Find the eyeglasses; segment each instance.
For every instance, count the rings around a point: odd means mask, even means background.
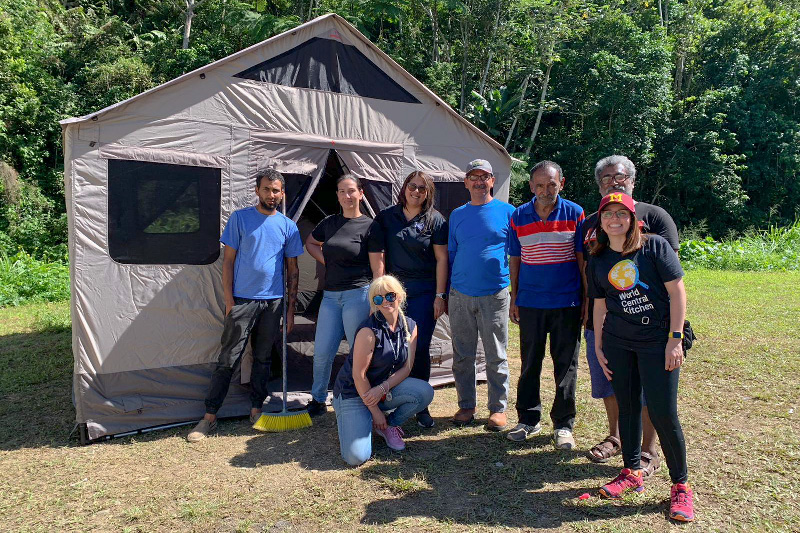
[[[387,302],[392,303],[396,301],[397,296],[395,292],[390,292],[383,296],[381,295],[375,295],[372,300],[375,305],[381,305],[385,299]]]
[[[426,193],[427,191],[426,187],[423,183],[423,185],[419,185],[412,183],[408,183],[407,185],[407,189],[412,192],[414,192],[418,191],[421,193]]]
[[[493,178],[493,174],[482,174],[480,175],[472,174],[467,176],[467,179],[474,182],[477,181],[485,182]]]
[[[623,183],[629,179],[631,179],[629,175],[622,173],[618,173],[613,175],[605,175],[601,177],[601,183],[604,185],[609,185],[612,181],[616,183]]]
[[[623,209],[616,211],[604,211],[601,213],[601,217],[607,220],[611,219],[616,216],[616,218],[622,220],[629,219],[630,214],[628,210]]]

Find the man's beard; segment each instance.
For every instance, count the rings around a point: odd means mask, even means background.
[[[556,201],[556,195],[551,196],[553,197],[541,196],[536,196],[536,200],[545,205],[554,205]]]
[[[271,205],[264,202],[265,201],[260,201],[260,204],[263,209],[270,212],[276,210],[278,203],[277,201],[273,201]]]

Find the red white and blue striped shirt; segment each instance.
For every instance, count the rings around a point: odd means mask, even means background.
[[[558,196],[553,210],[547,220],[541,220],[534,206],[535,199],[517,208],[512,216],[508,247],[510,256],[521,258],[516,304],[525,307],[548,309],[581,306],[581,281],[576,254],[583,253],[582,228],[585,217],[582,206]]]

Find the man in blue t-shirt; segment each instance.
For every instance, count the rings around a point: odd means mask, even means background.
[[[550,416],[553,423],[555,447],[559,449],[572,449],[575,444],[572,432],[576,411],[575,397],[581,325],[583,252],[582,227],[585,216],[582,207],[560,196],[565,180],[561,167],[553,161],[542,161],[533,166],[529,184],[534,196],[533,200],[517,208],[512,216],[509,243],[510,267],[512,287],[510,317],[513,322],[519,324],[522,366],[517,393],[517,408],[519,424],[506,435],[509,440],[521,442],[541,431],[541,415],[540,378],[548,334],[550,339],[550,354],[553,360],[556,391]]]
[[[222,279],[226,312],[219,356],[211,381],[210,389],[205,401],[206,415],[186,438],[190,442],[199,441],[216,428],[217,413],[227,394],[233,373],[239,365],[249,337],[253,335],[253,363],[251,377],[251,408],[250,419],[253,423],[260,417],[263,404],[268,393],[267,384],[269,378],[271,349],[280,332],[284,286],[283,272],[285,260],[287,276],[287,332],[292,329],[299,274],[297,257],[304,252],[297,225],[277,210],[283,199],[285,187],[284,177],[277,171],[269,169],[257,176],[255,191],[259,201],[257,205],[235,211],[228,221],[220,240],[225,245],[223,258]]]
[[[465,185],[470,194],[470,202],[454,210],[450,215],[448,247],[451,267],[451,288],[449,298],[449,313],[454,354],[452,366],[458,398],[459,409],[453,417],[453,423],[460,426],[473,422],[476,408],[476,352],[479,332],[486,356],[486,370],[488,385],[488,406],[490,413],[487,425],[488,430],[501,431],[507,424],[506,410],[509,387],[509,375],[506,352],[508,335],[509,275],[508,257],[506,251],[510,217],[514,209],[511,205],[493,198],[492,191],[495,181],[489,161],[477,159],[468,164],[465,180]]]

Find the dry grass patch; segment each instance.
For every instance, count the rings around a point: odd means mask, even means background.
[[[67,438],[74,416],[70,398],[71,364],[69,331],[63,327],[66,305],[52,304],[0,310],[0,492],[0,529],[12,531],[237,531],[387,531],[405,528],[415,531],[512,531],[538,529],[546,531],[667,531],[681,528],[666,519],[669,479],[664,467],[643,493],[616,503],[578,499],[615,475],[622,464],[618,458],[603,466],[590,463],[582,453],[605,435],[605,415],[599,402],[591,400],[585,358],[581,358],[575,452],[558,452],[552,446],[549,420],[542,434],[520,446],[477,425],[457,430],[446,422],[457,407],[453,387],[438,390],[431,411],[438,424],[430,431],[408,424],[408,451],[397,455],[378,442],[374,458],[359,468],[348,468],[339,457],[334,414],[315,419],[312,428],[277,434],[253,434],[245,420],[221,421],[217,434],[193,446],[183,441],[187,429],[173,429],[81,448]],[[696,490],[698,521],[681,529],[700,531],[800,531],[800,385],[800,334],[800,274],[731,273],[694,271],[688,275],[689,315],[701,339],[682,372],[681,413],[688,444],[690,475]],[[552,365],[546,362],[543,374],[544,407],[552,402]],[[510,357],[513,381],[519,373],[517,331],[513,327]],[[486,405],[486,386],[479,387],[479,403]],[[477,414],[482,424],[488,414],[484,408]]]

